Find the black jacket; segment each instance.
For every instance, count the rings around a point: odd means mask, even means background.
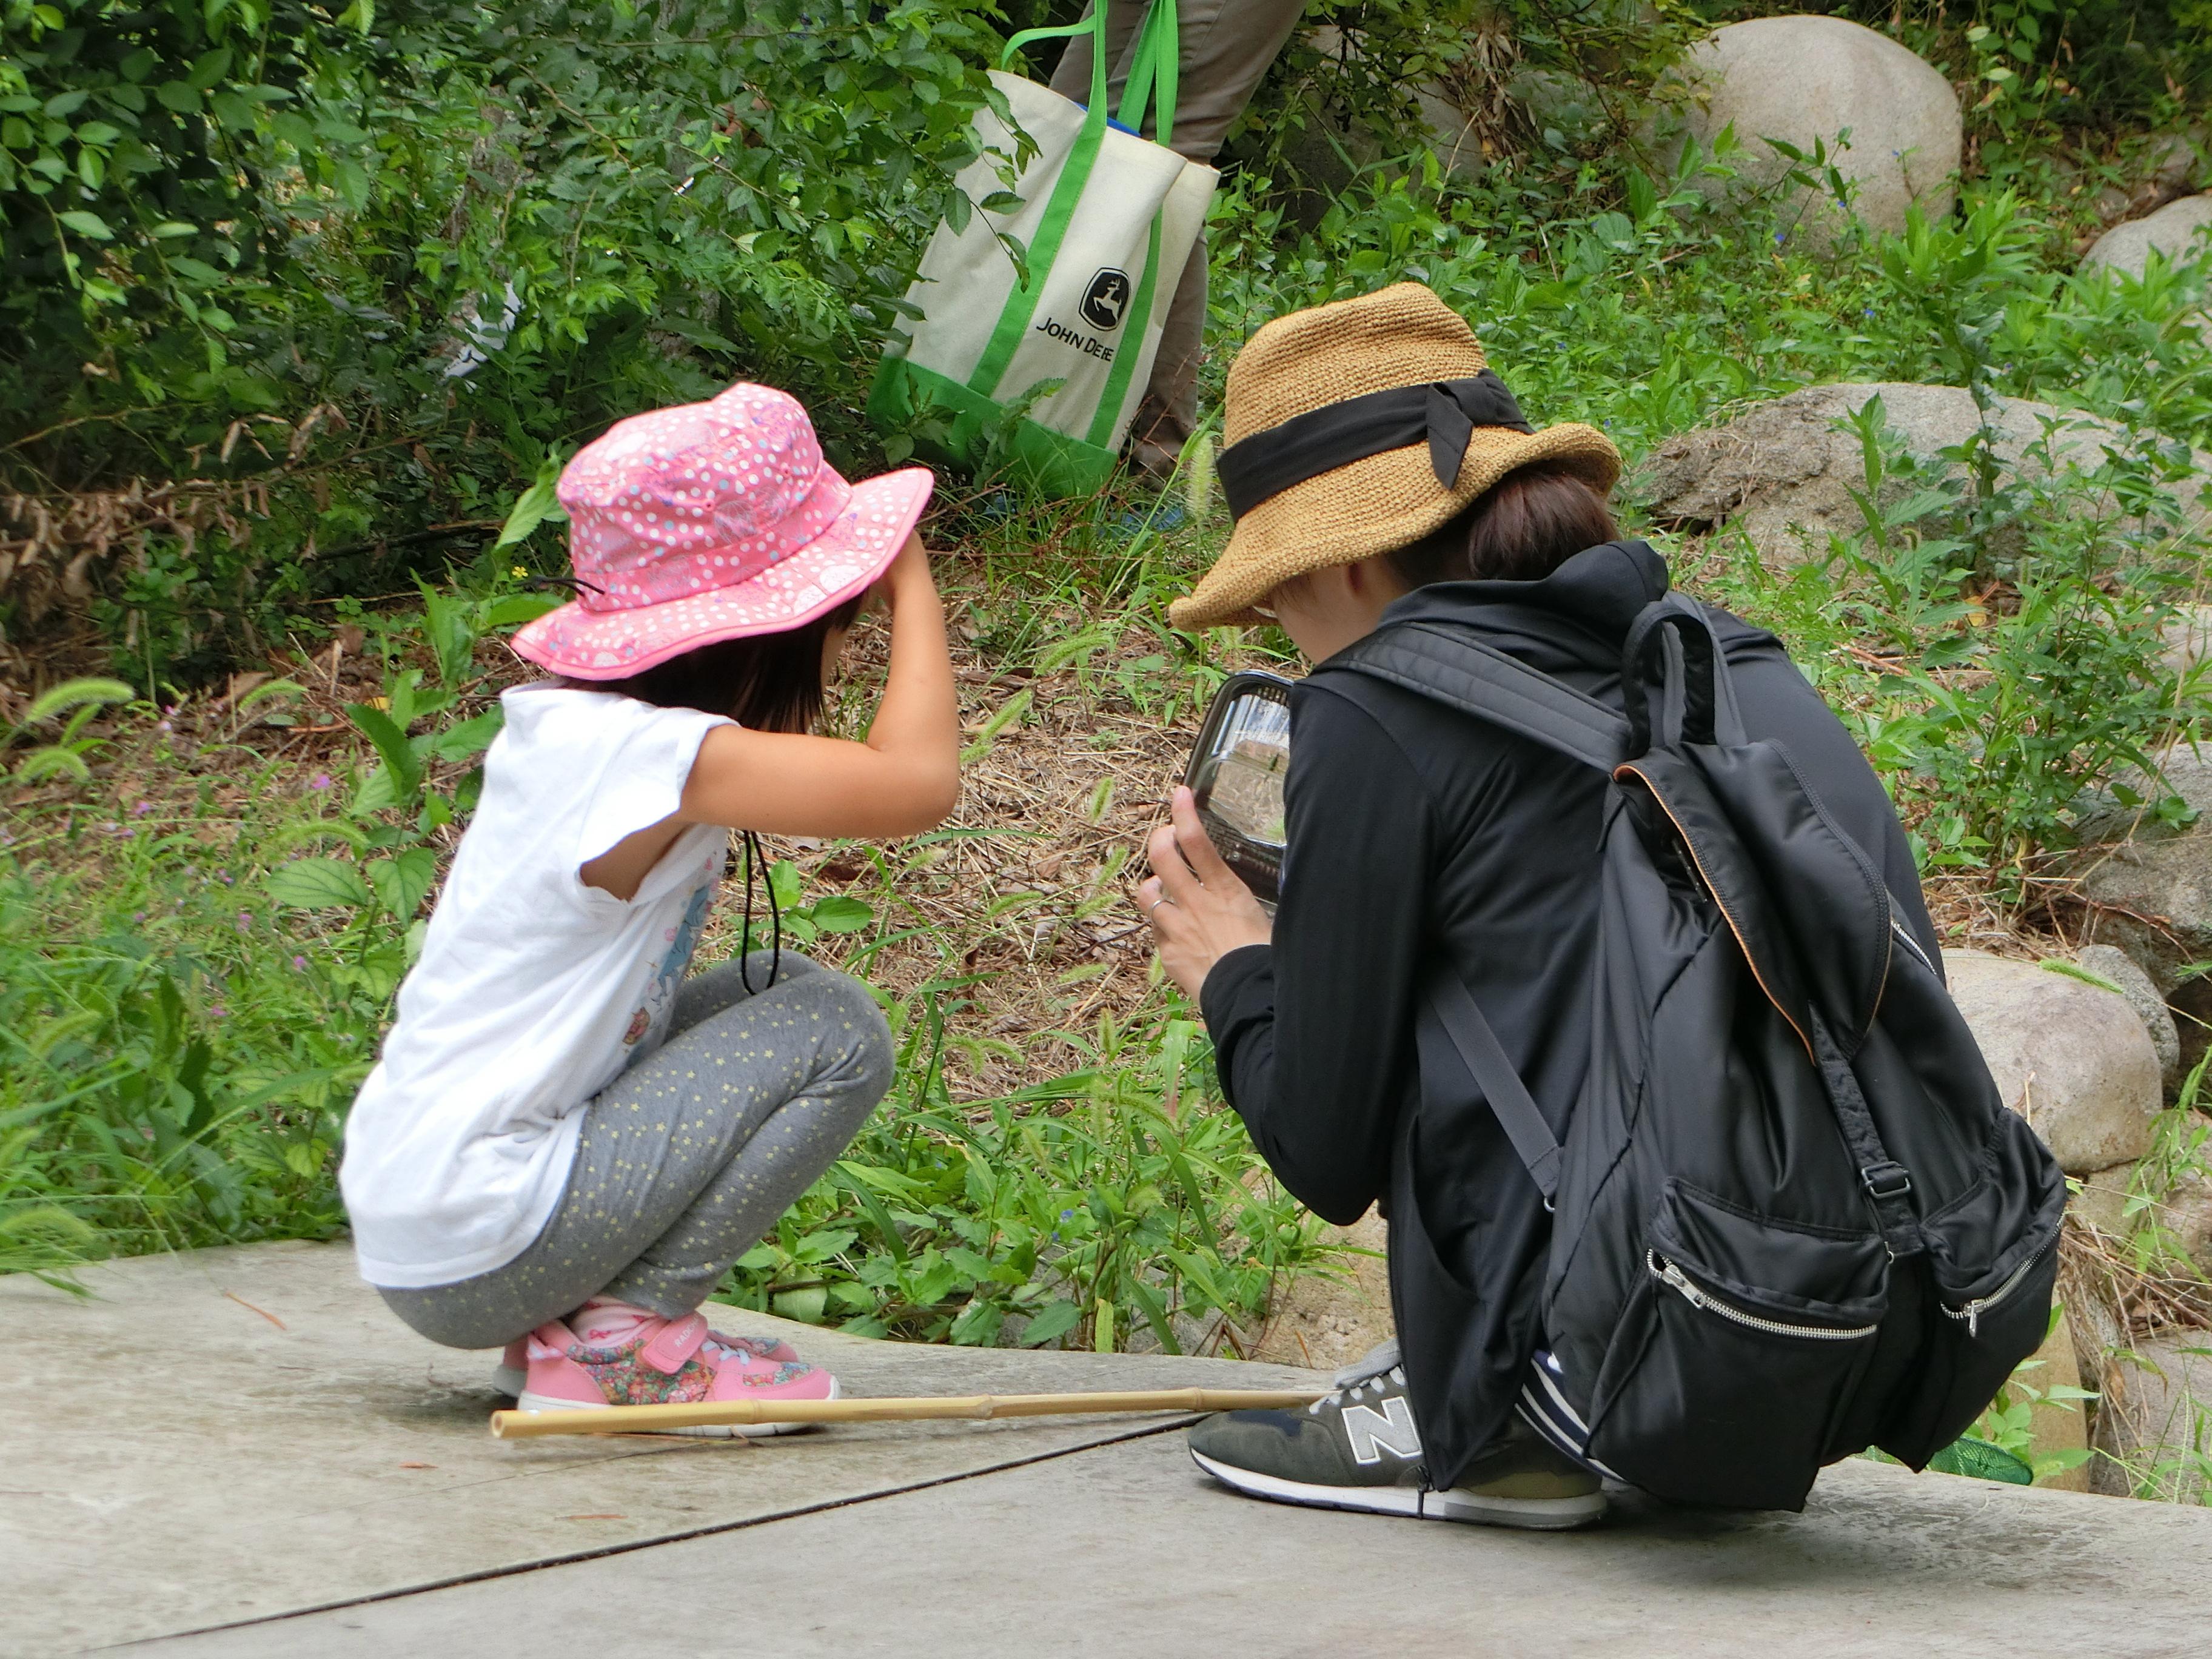
[[[1389,1218],[1394,1310],[1433,1479],[1444,1485],[1502,1429],[1541,1335],[1536,1303],[1549,1224],[1535,1188],[1418,994],[1437,953],[1449,953],[1554,1129],[1565,1130],[1587,1066],[1602,779],[1543,748],[1388,684],[1323,663],[1292,692],[1285,873],[1272,945],[1235,951],[1215,965],[1200,997],[1225,1092],[1284,1186],[1328,1220],[1349,1224],[1380,1199]],[[1407,596],[1385,612],[1382,627],[1413,621],[1479,623],[1484,641],[1618,708],[1620,646],[1632,617],[1668,587],[1664,562],[1642,543],[1589,549],[1541,581],[1440,584]],[[1908,927],[1939,961],[1907,842],[1884,792],[1852,740],[1771,635],[1716,613],[1749,735],[1784,743],[1837,820],[1881,865]]]

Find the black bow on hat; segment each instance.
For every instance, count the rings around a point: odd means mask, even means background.
[[[1455,487],[1468,443],[1477,426],[1503,428],[1525,434],[1533,432],[1508,388],[1486,368],[1474,377],[1390,388],[1324,406],[1251,435],[1221,452],[1217,471],[1231,516],[1239,518],[1261,503],[1306,480],[1376,454],[1427,442],[1433,474],[1447,489]]]

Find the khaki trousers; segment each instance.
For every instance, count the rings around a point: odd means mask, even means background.
[[[1301,17],[1306,0],[1179,0],[1179,86],[1170,147],[1189,161],[1209,163]],[[1148,387],[1130,430],[1134,459],[1147,471],[1164,477],[1196,425],[1196,388],[1207,309],[1207,251],[1201,234],[1171,300]],[[1135,41],[1149,8],[1135,0],[1110,0],[1106,34],[1111,101],[1118,103],[1130,69]],[[1071,40],[1050,82],[1054,90],[1080,103],[1088,103],[1092,53],[1087,36]]]

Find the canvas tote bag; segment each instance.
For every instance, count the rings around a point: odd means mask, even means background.
[[[1218,173],[1170,150],[1179,50],[1175,0],[1154,0],[1139,40],[1116,120],[1108,119],[1105,0],[1098,0],[1091,18],[1073,26],[1023,31],[1007,45],[1006,58],[1036,39],[1091,34],[1093,83],[1087,109],[1031,81],[998,70],[990,76],[1038,150],[1013,187],[1022,204],[1006,213],[975,210],[963,230],[938,227],[907,299],[921,315],[896,329],[871,392],[869,412],[883,427],[903,429],[933,414],[950,434],[924,447],[935,459],[972,469],[1002,435],[1015,470],[1048,494],[1091,495],[1106,483],[1149,379],[1169,304],[1201,229]],[[963,169],[956,182],[978,202],[1005,188],[988,155]],[[975,119],[985,147],[1014,155],[1016,134],[987,108]],[[1000,232],[1026,247],[1028,281],[1023,283]],[[1153,105],[1159,143],[1136,137]]]

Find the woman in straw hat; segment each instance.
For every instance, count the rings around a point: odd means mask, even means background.
[[[1186,789],[1148,848],[1155,873],[1138,891],[1167,971],[1204,1012],[1225,1091],[1283,1184],[1328,1220],[1347,1224],[1378,1201],[1389,1220],[1396,1340],[1339,1376],[1340,1392],[1304,1411],[1226,1413],[1193,1428],[1193,1455],[1214,1477],[1249,1495],[1341,1508],[1542,1528],[1578,1527],[1604,1513],[1598,1475],[1545,1437],[1538,1304],[1550,1218],[1498,1119],[1419,1007],[1431,965],[1455,968],[1551,1126],[1565,1126],[1588,1069],[1602,777],[1535,743],[1328,659],[1382,627],[1456,628],[1593,697],[1622,707],[1620,656],[1630,621],[1668,590],[1665,563],[1644,543],[1620,541],[1606,503],[1620,459],[1604,434],[1583,424],[1531,428],[1464,321],[1425,288],[1410,283],[1271,321],[1248,343],[1230,374],[1220,478],[1237,525],[1226,550],[1171,617],[1185,629],[1274,619],[1317,670],[1292,692],[1284,880],[1273,921],[1211,847]],[[1903,830],[1866,762],[1772,636],[1711,611],[1752,738],[1779,739],[1844,829],[1878,856],[1905,922],[1931,958],[1937,950]]]

